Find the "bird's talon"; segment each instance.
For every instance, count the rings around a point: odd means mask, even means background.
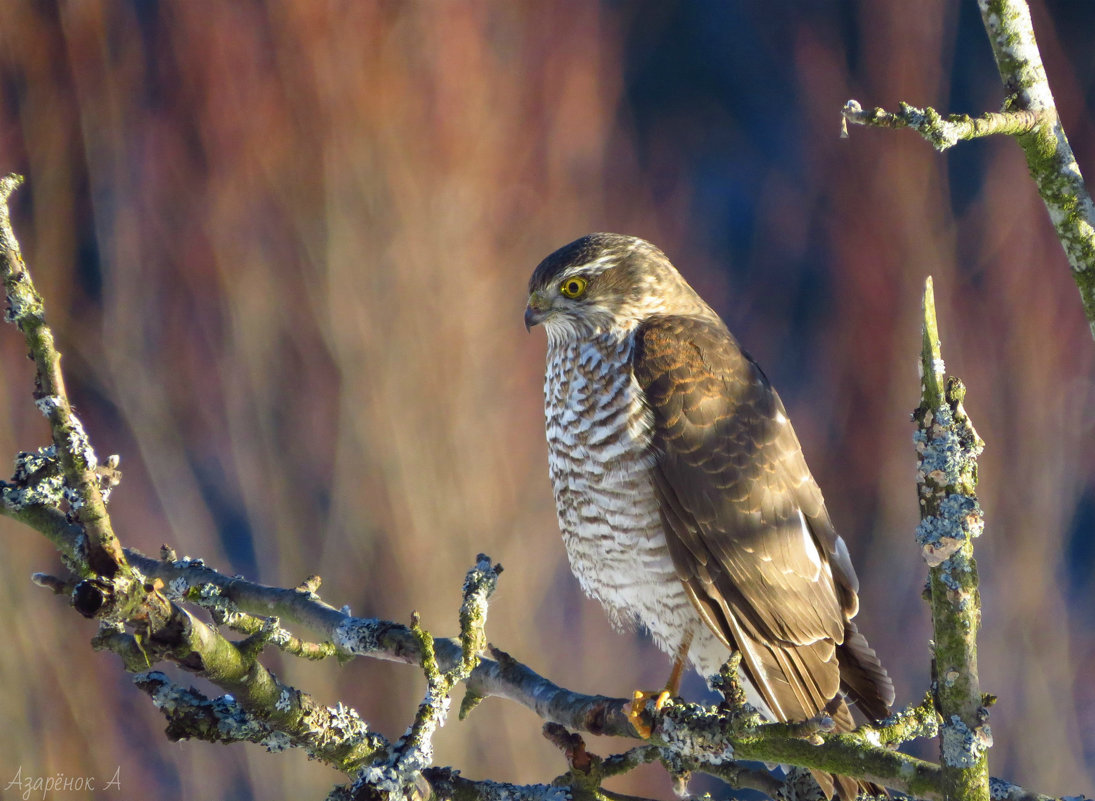
[[[628,711],[628,717],[631,724],[638,734],[644,739],[650,739],[653,732],[653,726],[649,723],[644,715],[648,701],[654,700],[654,712],[660,712],[671,695],[669,689],[658,691],[648,691],[636,690],[631,704]]]

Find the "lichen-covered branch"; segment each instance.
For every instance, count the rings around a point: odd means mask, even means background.
[[[476,565],[468,573],[463,586],[463,600],[460,612],[460,628],[461,658],[450,670],[442,670],[438,663],[433,637],[421,627],[417,614],[412,617],[411,631],[417,641],[422,655],[421,664],[427,680],[427,691],[410,728],[389,750],[386,758],[374,762],[361,770],[349,791],[351,796],[390,801],[413,797],[415,791],[423,792],[428,783],[421,773],[433,763],[433,736],[447,718],[453,688],[460,682],[467,680],[479,662],[481,652],[486,643],[485,628],[487,613],[487,601],[496,588],[501,565],[492,565],[489,556],[479,553]]]
[[[735,760],[748,759],[797,764],[853,775],[860,773],[876,782],[926,798],[938,798],[939,767],[889,750],[889,746],[920,736],[934,736],[931,715],[920,706],[896,714],[885,727],[861,730],[856,737],[830,735],[820,747],[801,737],[790,737],[786,725],[776,724],[742,729],[738,712],[717,710],[678,702],[662,709],[663,720],[655,722],[655,744],[662,762],[673,759],[679,770],[703,772],[754,787],[761,781],[744,770]],[[218,594],[240,608],[258,614],[271,614],[304,626],[336,646],[338,653],[422,665],[422,640],[409,626],[373,618],[356,618],[323,602],[315,593],[318,581],[293,589],[266,586],[222,574],[195,559],[157,560],[127,549],[128,561],[151,580],[163,582],[169,595],[184,600],[200,593],[207,601]],[[490,657],[482,657],[463,683],[472,698],[499,697],[519,703],[535,711],[542,719],[558,723],[570,730],[602,735],[637,737],[628,715],[631,699],[582,694],[558,686],[499,649],[489,648]],[[433,638],[434,657],[440,670],[452,670],[464,660],[465,651],[459,638]],[[513,786],[484,782],[460,782],[464,796],[488,798]],[[76,536],[64,525],[62,513],[41,510],[40,518],[64,544],[66,536]],[[609,765],[626,768],[617,756]],[[134,662],[134,670],[148,667],[144,662]],[[134,660],[148,653],[133,649]],[[534,786],[526,786],[520,792],[535,793]],[[423,771],[429,778],[439,769]]]
[[[569,787],[564,785],[540,784],[520,785],[509,783],[482,780],[476,781],[461,776],[459,772],[446,767],[433,767],[425,770],[423,774],[432,789],[434,797],[454,801],[574,801],[574,796]],[[331,794],[328,801],[344,801],[350,796]]]
[[[894,713],[881,725],[864,731],[864,737],[869,742],[887,747],[896,747],[904,743],[919,739],[932,739],[938,736],[940,719],[936,707],[934,696],[930,691],[918,706],[912,706]]]
[[[167,675],[159,671],[148,671],[134,675],[134,684],[149,696],[168,721],[166,732],[168,739],[173,742],[191,739],[222,743],[250,742],[264,746],[270,751],[281,751],[289,745],[289,738],[250,714],[230,695],[211,700],[193,688],[187,689],[171,681]]]
[[[1007,134],[1015,137],[1025,154],[1029,170],[1067,256],[1089,325],[1095,338],[1095,207],[1061,123],[1040,54],[1026,0],[978,0],[980,12],[1007,95],[1001,112],[988,112],[975,119],[965,115],[942,115],[930,107],[921,109],[903,102],[897,114],[878,108],[866,110],[856,100],[849,100],[843,109],[842,136],[847,136],[847,123],[887,128],[913,128],[940,152],[960,141],[993,134]]]
[[[1029,8],[1025,0],[978,0],[981,15],[1003,83],[1008,93],[1005,103],[1006,110],[1032,112],[1040,118],[1040,124],[1016,136],[1025,154],[1029,170],[1048,212],[1073,271],[1088,322],[1095,337],[1095,208],[1059,117],[1036,40]]]
[[[733,788],[757,790],[772,798],[797,796],[786,794],[788,779],[781,779],[766,771],[731,759],[716,763],[699,760],[671,748],[649,743],[632,748],[623,753],[602,757],[589,752],[582,736],[554,723],[546,723],[543,728],[544,735],[563,752],[570,770],[552,782],[557,785],[564,784],[574,789],[576,797],[607,797],[611,801],[614,797],[603,792],[603,782],[610,777],[626,773],[641,765],[660,761],[674,779],[677,797],[688,797],[688,783],[693,773],[700,772],[722,779]],[[811,785],[816,791],[816,783],[810,778]]]
[[[281,626],[280,619],[275,615],[256,615],[245,611],[223,593],[217,585],[210,583],[192,585],[187,582],[181,582],[175,577],[166,593],[169,598],[191,602],[208,610],[213,620],[218,626],[226,627],[250,637],[263,637],[265,644],[273,645],[288,654],[311,660],[319,660],[335,655],[338,651],[333,642],[310,642],[294,635],[287,629]],[[297,588],[298,592],[314,597],[314,590],[319,588],[320,580],[318,576],[314,576]],[[161,555],[161,562],[177,563],[177,558],[169,548]],[[137,557],[143,562],[145,557]]]
[[[870,730],[844,734],[798,731],[795,724],[772,723],[742,727],[734,711],[678,702],[666,706],[660,715],[651,739],[698,765],[720,766],[735,760],[751,760],[792,765],[870,780],[917,797],[941,798],[938,766],[907,755],[871,744]]]
[[[820,747],[800,738],[787,745],[787,728],[774,724],[741,734],[736,715],[685,703],[666,707],[654,731],[664,759],[670,753],[685,770],[701,771],[728,778],[747,779],[735,759],[751,759],[800,764],[852,774],[866,771],[871,779],[928,797],[935,766],[871,745],[869,739],[832,739]],[[213,587],[239,605],[302,623],[338,643],[339,652],[423,665],[423,639],[409,627],[383,620],[355,618],[322,602],[311,589],[270,588],[223,575],[196,560],[159,561],[128,550],[129,561],[152,580],[163,582],[168,593],[185,600],[198,587],[206,598],[214,596]],[[530,707],[542,717],[583,733],[636,737],[627,712],[631,699],[586,695],[561,688],[498,649],[491,649],[492,658],[480,658],[463,682],[474,697],[504,697]],[[300,738],[290,724],[268,720],[263,712],[276,695],[265,680],[257,683],[270,691],[254,690],[240,680],[248,675],[239,654],[221,649],[236,647],[210,630],[174,646],[174,661],[192,665],[224,663],[211,678],[234,695],[261,725]],[[459,639],[431,638],[437,667],[444,672],[468,663],[465,656],[483,643],[482,634],[465,635],[466,650]],[[155,650],[159,643],[148,639],[139,647],[132,635],[117,633],[111,645],[134,670],[145,670],[162,652]],[[468,582],[475,590],[465,604],[462,620],[481,619],[482,583]],[[49,525],[68,533],[57,512],[40,516]],[[878,764],[864,760],[864,750],[882,758]],[[201,650],[193,643],[208,643],[211,637],[217,646]],[[186,630],[198,621],[185,614]],[[334,765],[339,761],[316,752],[317,756]],[[177,720],[172,723],[173,731],[183,731],[183,724]],[[188,724],[195,737],[202,728]],[[202,706],[198,719],[208,711]]]
[[[1016,135],[1029,132],[1040,123],[1039,113],[1022,110],[1003,112],[987,112],[976,118],[963,114],[942,115],[932,107],[921,108],[902,102],[897,112],[889,112],[881,108],[864,109],[857,100],[848,100],[842,111],[842,118],[845,125],[842,129],[842,137],[847,137],[846,123],[893,129],[909,128],[917,132],[938,151],[943,151],[955,145],[959,142],[992,135]]]
[[[126,566],[121,546],[113,532],[102,495],[97,471],[98,460],[80,420],[73,413],[67,394],[60,366],[60,354],[55,346],[52,331],[46,323],[42,299],[32,283],[11,225],[8,202],[11,195],[23,182],[22,176],[8,175],[0,180],[0,270],[6,297],[5,321],[15,324],[22,333],[36,368],[35,403],[49,422],[56,451],[69,491],[67,501],[73,517],[83,528],[87,538],[86,549],[88,566],[94,574],[107,578],[123,573]]]
[[[927,279],[924,295],[923,348],[921,358],[922,400],[914,415],[918,427],[914,437],[918,461],[917,481],[921,518],[916,537],[929,570],[930,601],[934,635],[934,691],[942,723],[940,728],[941,778],[945,797],[967,801],[989,801],[987,754],[992,741],[979,685],[976,636],[980,623],[980,600],[973,541],[983,530],[983,514],[976,496],[977,458],[984,447],[962,406],[965,389],[957,379],[951,378],[945,384],[931,278]]]
[[[45,456],[23,452],[17,455],[15,461],[15,474],[11,482],[0,481],[0,513],[26,525],[44,535],[59,552],[64,564],[78,574],[86,561],[83,551],[84,536],[82,527],[68,518],[59,508],[64,502],[60,499],[62,490],[50,479],[35,480],[34,471],[27,472],[29,467]],[[52,454],[54,447],[42,450]]]
[[[928,798],[938,794],[929,791],[939,768],[871,745],[868,740],[834,740],[819,749],[806,740],[798,739],[789,751],[778,742],[788,737],[784,727],[770,726],[736,741],[732,713],[720,713],[695,705],[678,705],[666,708],[670,737],[665,748],[679,755],[688,755],[690,768],[719,775],[736,770],[733,759],[754,759],[816,766],[819,759],[837,767],[829,770],[853,775],[866,769],[872,779],[898,789],[913,789]],[[409,628],[389,621],[355,618],[301,592],[262,587],[243,580],[224,577],[202,564],[184,561],[157,564],[132,554],[133,563],[170,583],[181,583],[184,576],[197,585],[221,585],[225,594],[243,606],[265,609],[316,628],[335,641],[342,652],[422,665],[422,639]],[[576,731],[627,737],[637,737],[628,715],[630,699],[585,695],[558,686],[499,649],[490,648],[492,659],[483,657],[464,682],[473,698],[503,697],[535,710],[540,717]],[[466,652],[459,640],[434,638],[432,643],[439,668],[449,671],[463,660]],[[696,745],[712,727],[721,732],[708,751]],[[864,764],[862,751],[881,751],[881,762]],[[876,736],[878,744],[893,742],[893,736]],[[655,737],[663,730],[655,727]]]
[[[187,689],[173,682],[161,671],[145,671],[134,676],[134,684],[148,695],[168,720],[167,737],[172,741],[191,739],[222,743],[250,742],[263,746],[269,751],[280,751],[292,747],[302,747],[310,756],[344,770],[352,770],[365,759],[389,747],[386,741],[379,733],[371,732],[355,711],[339,704],[335,707],[313,706],[300,731],[292,734],[252,714],[230,694],[210,700],[192,687]]]
[[[3,280],[6,304],[5,320],[16,325],[23,335],[36,369],[34,401],[50,422],[53,446],[17,456],[12,482],[0,482],[0,511],[44,531],[60,550],[67,566],[82,580],[38,579],[38,583],[54,590],[71,588],[71,604],[83,615],[101,620],[93,645],[117,652],[129,671],[143,670],[166,659],[209,679],[239,700],[239,707],[309,748],[314,754],[347,769],[358,766],[376,750],[377,742],[359,727],[340,725],[332,711],[278,680],[257,661],[269,640],[280,635],[279,627],[267,621],[241,642],[231,642],[163,593],[164,583],[144,576],[130,565],[112,528],[101,483],[104,469],[110,482],[117,480],[114,459],[101,466],[79,419],[72,412],[52,331],[45,321],[44,305],[27,269],[11,224],[8,199],[23,180],[15,175],[0,179],[0,276]]]
[[[265,730],[269,742],[304,748],[311,756],[344,771],[355,770],[388,746],[384,738],[370,731],[354,710],[342,706],[326,707],[307,694],[282,682],[258,661],[264,638],[233,643],[173,602],[171,620],[157,629],[137,636],[105,625],[92,642],[97,649],[110,650],[120,655],[127,670],[138,673],[136,684],[150,695],[169,720],[168,735],[199,737],[231,729],[237,739],[253,739],[249,733]],[[209,702],[194,691],[185,692],[149,677],[148,668],[167,659],[219,686],[233,699],[229,705],[224,698]],[[220,728],[208,725],[216,712],[225,714]]]

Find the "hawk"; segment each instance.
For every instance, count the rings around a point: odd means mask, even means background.
[[[550,475],[561,529],[571,567],[584,591],[603,605],[617,627],[643,626],[660,649],[677,657],[674,681],[686,656],[704,677],[714,676],[733,650],[740,652],[750,702],[771,720],[802,721],[826,710],[841,731],[854,728],[848,701],[876,722],[887,715],[895,697],[892,682],[852,620],[858,610],[858,581],[844,542],[836,532],[781,400],[758,365],[743,351],[718,315],[693,289],[658,248],[636,237],[601,233],[585,236],[555,251],[537,266],[530,281],[525,326],[543,324],[547,335],[545,406]],[[880,791],[874,785],[815,773],[825,792],[852,799],[858,790]]]

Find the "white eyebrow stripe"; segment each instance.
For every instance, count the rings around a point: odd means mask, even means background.
[[[619,261],[619,254],[606,254],[592,261],[577,265],[572,266],[563,271],[558,280],[561,282],[572,276],[580,274],[592,277],[598,275],[616,265]]]

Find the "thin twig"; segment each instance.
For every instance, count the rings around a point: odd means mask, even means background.
[[[5,320],[16,325],[23,334],[30,354],[36,365],[36,386],[34,395],[37,406],[49,421],[56,451],[70,491],[69,506],[77,522],[83,527],[87,537],[87,562],[92,574],[109,579],[126,570],[125,556],[112,528],[102,495],[97,471],[98,460],[81,422],[73,412],[68,398],[60,365],[61,356],[55,345],[52,331],[46,323],[43,302],[32,282],[12,227],[8,202],[12,194],[23,182],[22,176],[8,175],[0,180],[0,275],[3,281],[7,305]]]
[[[963,141],[994,135],[1018,135],[1031,131],[1043,120],[1037,112],[1021,110],[1005,112],[987,112],[976,118],[963,114],[942,115],[932,107],[921,108],[902,102],[898,112],[889,112],[881,108],[865,109],[855,100],[848,100],[842,111],[842,137],[847,138],[846,123],[893,129],[909,128],[917,132],[938,151],[943,151]]]

